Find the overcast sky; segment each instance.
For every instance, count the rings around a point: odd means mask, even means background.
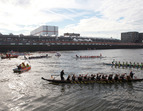
[[[94,37],[105,37],[109,38],[111,37],[120,39],[121,33],[121,32],[134,31],[143,32],[143,0],[0,0],[0,32],[3,34],[10,34],[8,33],[19,34],[30,35],[30,31],[31,31],[40,26],[43,25],[58,26],[59,30],[59,35],[63,35],[63,33],[80,33],[82,37],[83,36]]]

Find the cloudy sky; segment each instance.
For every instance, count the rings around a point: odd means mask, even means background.
[[[29,35],[31,31],[40,26],[43,25],[58,26],[59,28],[59,35],[64,35],[62,34],[68,32],[71,33],[80,33],[82,37],[83,36],[94,37],[105,37],[109,38],[111,37],[115,38],[120,39],[121,33],[121,32],[134,31],[143,32],[143,1],[141,0],[0,0],[0,32],[3,34],[7,34],[11,33],[16,34],[20,34]]]

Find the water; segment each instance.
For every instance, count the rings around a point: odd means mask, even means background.
[[[53,75],[59,75],[60,72],[63,68],[66,74],[65,77],[70,74],[93,74],[100,73],[110,74],[119,73],[117,74],[125,73],[129,73],[131,69],[138,78],[143,78],[143,70],[139,69],[121,68],[117,68],[104,65],[103,66],[103,62],[111,63],[113,59],[121,62],[125,61],[132,62],[139,62],[139,63],[143,62],[143,49],[118,49],[114,50],[99,50],[77,51],[62,51],[60,52],[62,56],[58,58],[55,55],[55,53],[48,52],[38,53],[40,52],[30,53],[34,56],[43,54],[44,55],[48,53],[53,58],[35,59],[29,61],[32,67],[30,71],[20,74],[13,73],[13,69],[20,63],[24,61],[22,56],[18,58],[10,59],[0,60],[0,85],[1,89],[0,94],[0,111],[143,111],[143,105],[142,107],[143,99],[143,82],[128,83],[120,84],[97,84],[99,83],[91,84],[60,84],[58,85],[50,84],[46,81],[42,81],[41,77],[49,78]],[[99,55],[101,54],[106,57],[101,59],[97,58],[87,59],[75,59],[75,55]],[[59,79],[59,77],[55,76],[55,79]]]

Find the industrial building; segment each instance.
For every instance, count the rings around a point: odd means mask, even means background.
[[[121,33],[121,42],[128,43],[142,43],[143,41],[143,33],[135,32],[125,32]]]
[[[135,32],[135,34],[133,33],[132,32],[130,37],[129,35],[131,34],[124,34],[128,36],[124,36],[123,35],[122,41],[123,39],[125,43],[122,42],[121,44],[121,40],[117,39],[109,38],[99,38],[81,37],[71,36],[67,37],[63,36],[41,36],[35,36],[31,35],[27,36],[23,35],[12,35],[14,34],[4,35],[0,34],[0,52],[4,52],[11,51],[11,50],[20,52],[43,51],[54,51],[73,50],[82,50],[107,49],[113,49],[132,48],[143,48],[143,43],[137,43],[138,42],[137,41],[141,42],[143,37],[142,38],[143,33],[139,34]],[[67,35],[73,35],[73,33],[67,33],[69,34],[64,34]],[[135,40],[133,39],[137,37],[137,38],[139,37],[140,38]],[[128,37],[128,39],[124,39],[127,38]],[[80,34],[75,34],[78,35]],[[132,39],[131,41],[129,40]],[[135,43],[133,42],[137,42]]]
[[[58,27],[56,26],[48,26],[45,25],[41,26],[34,30],[30,32],[30,35],[37,36],[58,36]]]
[[[143,33],[139,33],[139,40],[142,44],[143,42]]]

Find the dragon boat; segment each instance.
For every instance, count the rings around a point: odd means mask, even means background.
[[[118,67],[123,67],[136,68],[143,68],[143,65],[136,65],[124,64],[117,64],[107,63],[103,63],[103,65],[113,66]]]
[[[105,58],[101,55],[97,56],[80,56],[76,55],[76,58]]]
[[[27,58],[29,59],[35,59],[46,58],[50,58],[51,56],[46,55],[44,56],[33,56]]]
[[[9,56],[1,56],[1,59],[7,59],[14,58],[18,58],[18,55],[11,55]]]
[[[51,83],[59,83],[57,84],[61,83],[72,84],[85,84],[98,83],[107,84],[120,83],[132,82],[143,81],[143,79],[133,79],[127,80],[128,79],[121,80],[123,79],[115,80],[106,80],[108,79],[104,80],[100,79],[102,80],[80,80],[82,81],[76,80],[75,81],[69,80],[61,80],[49,79],[45,79],[44,77],[40,78],[46,81],[49,81]]]

